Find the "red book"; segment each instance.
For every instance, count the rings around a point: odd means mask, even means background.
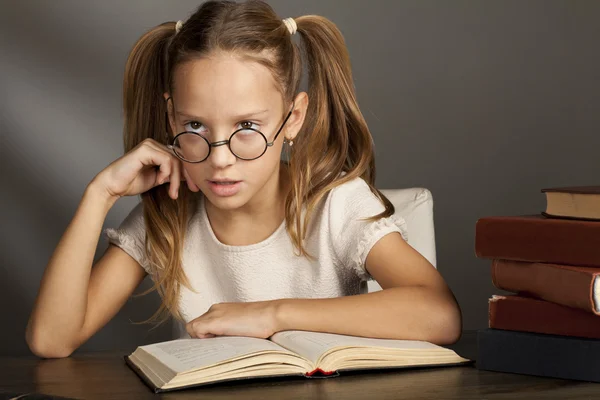
[[[480,218],[476,223],[475,244],[475,253],[477,257],[492,259],[496,258],[523,261],[595,267],[600,267],[600,222],[596,221],[550,218],[540,215],[527,215],[523,216],[496,216]]]
[[[492,263],[491,272],[493,284],[500,289],[521,294],[529,297],[533,297],[594,313],[600,316],[600,268],[572,266],[542,263],[534,263],[510,260],[493,259]]]
[[[493,296],[489,301],[489,328],[516,331],[591,338],[600,339],[600,317],[592,313],[546,301],[514,295],[504,296]]]

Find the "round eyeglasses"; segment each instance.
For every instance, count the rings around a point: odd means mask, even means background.
[[[180,160],[190,163],[199,163],[205,161],[210,155],[212,147],[227,145],[234,156],[240,159],[248,161],[256,159],[260,157],[267,151],[268,147],[272,147],[283,127],[291,115],[293,108],[292,107],[276,134],[273,140],[269,142],[264,134],[256,129],[247,127],[239,129],[233,132],[228,140],[217,141],[212,143],[204,136],[198,133],[187,131],[180,133],[173,138],[167,146]],[[167,127],[168,125],[168,115],[167,117]]]

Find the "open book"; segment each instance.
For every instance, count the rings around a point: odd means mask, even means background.
[[[124,357],[127,363],[156,393],[211,383],[250,378],[285,376],[326,377],[339,375],[339,371],[361,369],[371,369],[428,366],[455,365],[471,362],[449,349],[423,341],[376,339],[306,331],[282,331],[271,336],[268,340],[248,337],[226,336],[202,339],[178,339],[138,347],[133,353]]]

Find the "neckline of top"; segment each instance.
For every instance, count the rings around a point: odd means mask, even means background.
[[[216,245],[223,250],[231,252],[240,252],[251,251],[259,249],[269,245],[276,240],[285,229],[286,225],[286,220],[284,219],[277,229],[268,237],[260,242],[248,245],[229,245],[222,242],[217,238],[210,223],[204,203],[205,199],[205,196],[201,195],[199,200],[199,204],[201,215],[201,219],[213,242]]]

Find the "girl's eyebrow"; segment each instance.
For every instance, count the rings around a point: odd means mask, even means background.
[[[251,117],[255,117],[266,113],[270,110],[265,109],[264,110],[256,111],[247,113],[232,117],[233,119],[238,120],[246,119]],[[199,116],[195,116],[189,113],[179,112],[177,112],[178,115],[185,118],[202,120],[205,119]]]

